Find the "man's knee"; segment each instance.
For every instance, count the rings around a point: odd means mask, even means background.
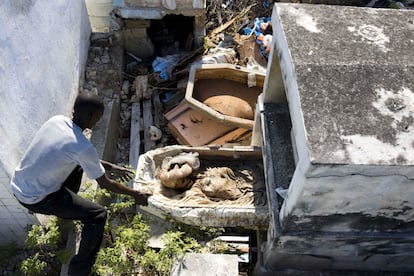
[[[104,206],[100,206],[97,211],[96,214],[95,218],[97,221],[101,221],[105,222],[107,218],[107,210]]]

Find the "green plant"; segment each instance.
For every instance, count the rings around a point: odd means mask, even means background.
[[[131,214],[130,210],[134,205],[133,197],[122,195],[114,195],[103,189],[92,189],[92,183],[87,183],[86,188],[80,195],[92,201],[111,200],[107,206],[108,210],[108,217],[105,229],[103,245],[97,256],[94,267],[94,271],[102,275],[134,275],[138,273],[142,275],[169,275],[175,260],[179,259],[187,252],[225,252],[225,244],[215,243],[203,248],[197,240],[209,240],[220,235],[224,232],[224,228],[204,227],[191,226],[168,219],[172,228],[161,237],[165,246],[158,251],[149,247],[150,229],[147,218],[140,214]],[[62,250],[61,235],[59,227],[61,220],[54,218],[45,225],[33,225],[28,233],[24,248],[30,252],[29,257],[21,263],[20,268],[25,275],[53,275],[58,273],[61,263],[65,263],[69,260],[70,252]],[[80,232],[81,224],[75,221],[76,230]]]
[[[60,269],[60,265],[67,262],[70,256],[70,252],[64,250],[61,241],[61,235],[59,229],[59,218],[51,218],[49,222],[45,225],[32,225],[25,240],[25,250],[27,250],[29,257],[22,261],[20,268],[25,275],[37,275],[46,274],[48,275],[56,273]]]
[[[83,188],[83,190],[78,193],[78,195],[90,201],[97,202],[107,199],[111,197],[111,193],[108,190],[104,189],[94,189],[93,187],[93,183],[89,181],[88,181]]]
[[[220,240],[212,240],[206,244],[206,248],[204,248],[204,251],[207,253],[222,254],[228,252],[230,249],[230,247],[228,243]]]
[[[147,250],[140,260],[140,266],[143,271],[148,275],[169,275],[175,260],[179,259],[181,257],[187,252],[200,252],[201,247],[195,239],[189,237],[185,237],[184,232],[177,232],[168,231],[162,238],[164,243],[164,247],[157,252],[153,249]]]
[[[42,260],[43,258],[39,252],[36,252],[35,254],[29,257],[22,262],[20,267],[23,273],[28,276],[32,276],[43,274],[48,264],[46,261]]]
[[[175,231],[179,231],[185,233],[186,236],[192,237],[198,240],[210,240],[217,237],[222,235],[225,231],[225,229],[221,227],[199,226],[185,224],[177,221],[171,218],[167,218],[168,219],[172,226],[172,230]]]
[[[95,271],[100,274],[121,275],[130,275],[135,271],[141,255],[148,249],[149,231],[149,227],[142,218],[141,214],[136,214],[128,225],[116,226],[112,226],[112,231],[106,233],[106,235],[111,235],[113,231],[114,240],[113,243],[102,248],[98,253],[97,259],[94,266]]]
[[[155,250],[151,248],[149,248],[141,258],[140,261],[140,265],[142,269],[143,270],[144,270],[146,274],[151,275],[164,275],[167,273],[162,273],[162,271],[166,272],[170,269],[168,264],[164,262],[163,261],[162,256]]]
[[[121,275],[132,275],[138,271],[145,273],[144,275],[168,275],[172,267],[174,260],[178,258],[187,252],[199,252],[201,247],[196,240],[185,233],[181,231],[168,231],[162,238],[165,247],[157,251],[149,247],[150,230],[147,219],[141,214],[136,214],[133,216],[124,212],[125,208],[130,208],[132,203],[128,197],[118,196],[108,208],[109,217],[105,234],[106,245],[102,247],[98,254],[94,269],[98,274]]]
[[[198,244],[197,240],[193,238],[188,236],[183,232],[175,232],[167,232],[163,238],[164,244],[165,242],[165,247],[161,249],[160,254],[164,259],[164,261],[168,266],[170,270],[172,266],[174,261],[181,257],[188,252],[199,252],[202,246]]]

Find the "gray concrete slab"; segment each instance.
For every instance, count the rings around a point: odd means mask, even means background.
[[[238,270],[238,255],[218,254],[208,254],[190,253],[185,255],[181,261],[175,264],[170,275],[173,276],[209,276],[213,275],[218,276],[235,276],[239,275]]]
[[[357,165],[380,165],[399,166],[414,165],[413,137],[414,131],[414,39],[414,11],[319,5],[305,5],[277,4],[277,16],[271,18],[277,30],[277,53],[281,62],[287,96],[293,119],[296,144],[300,146],[299,154],[307,159],[312,166],[335,165],[348,165],[347,169],[357,169]]]

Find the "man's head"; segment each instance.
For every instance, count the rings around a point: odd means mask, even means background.
[[[98,96],[90,93],[81,93],[76,99],[74,106],[73,120],[77,125],[83,129],[88,128],[92,128],[99,120],[103,116],[104,106],[102,99]]]

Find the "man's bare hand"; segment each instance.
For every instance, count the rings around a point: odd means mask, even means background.
[[[106,169],[109,177],[112,179],[118,179],[123,182],[127,182],[133,179],[134,177],[134,173],[132,170],[119,166],[112,164],[110,165],[112,166],[105,166]]]
[[[141,193],[137,191],[135,191],[135,194],[133,196],[135,200],[136,205],[145,206],[149,205],[148,204],[148,197],[152,195],[151,194],[143,193]]]

